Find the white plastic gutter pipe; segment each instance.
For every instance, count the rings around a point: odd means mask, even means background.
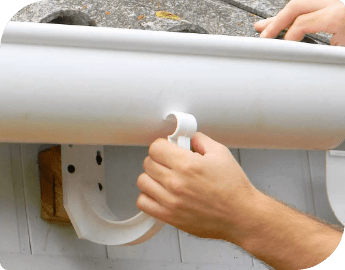
[[[345,48],[265,39],[119,29],[28,23],[10,22],[4,33],[0,53],[0,141],[11,142],[29,142],[73,144],[124,145],[148,145],[157,137],[165,137],[173,132],[174,127],[168,126],[163,119],[171,110],[193,114],[198,122],[199,130],[229,147],[266,148],[330,149],[341,143],[345,137]]]
[[[0,51],[0,141],[9,142],[62,143],[62,168],[64,191],[64,205],[79,237],[101,244],[112,245],[137,244],[145,241],[157,233],[163,224],[159,221],[142,213],[128,220],[119,221],[106,205],[104,189],[99,188],[104,179],[104,164],[96,159],[103,154],[103,145],[148,145],[156,138],[169,136],[169,140],[189,149],[191,136],[195,133],[197,119],[199,131],[230,147],[271,148],[331,149],[341,143],[345,137],[345,96],[344,92],[345,64],[345,49],[341,48],[284,41],[252,38],[175,33],[59,25],[10,22],[5,30]],[[174,110],[178,128],[173,134],[176,124],[171,125],[163,119]],[[74,144],[91,144],[91,146],[80,146]]]

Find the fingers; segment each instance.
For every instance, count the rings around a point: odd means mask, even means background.
[[[299,9],[293,8],[288,3],[285,8],[280,11],[277,16],[276,15],[262,32],[260,36],[260,37],[267,38],[274,38],[278,36],[280,32],[289,27],[300,14],[303,14],[303,9]]]
[[[329,7],[331,8],[326,8],[307,14],[302,15],[297,18],[286,34],[285,37],[286,40],[293,40],[298,41],[302,40],[305,34],[309,33],[326,32],[332,34],[342,32],[338,30],[345,24],[343,22],[345,17],[341,18],[336,18],[337,14],[339,16],[339,12],[333,8],[335,7]],[[341,35],[337,36],[341,38]]]
[[[168,182],[171,178],[171,173],[172,173],[170,169],[156,162],[149,156],[145,158],[143,165],[146,174],[156,181],[165,188],[168,189]]]
[[[336,34],[331,44],[344,44],[342,40],[345,33],[341,34],[338,34],[344,26],[345,14],[345,8],[340,2],[330,3],[326,1],[318,1],[311,5],[307,5],[300,1],[291,0],[286,6],[277,16],[256,23],[255,28],[259,31],[261,31],[260,37],[269,38],[274,38],[282,31],[287,28],[289,28],[284,38],[287,40],[298,41],[302,40],[305,34],[309,33],[326,32],[332,34]]]
[[[169,192],[156,181],[151,178],[148,174],[144,173],[138,177],[137,185],[140,190],[146,195],[150,197],[158,203],[163,206],[167,205],[167,200],[170,196]]]
[[[287,4],[277,15],[277,16],[267,19],[268,21],[264,20],[264,23],[259,22],[255,25],[258,31],[262,32],[260,37],[267,38],[274,38],[278,36],[280,32],[290,27],[299,16],[305,14],[311,13],[324,8],[328,5],[322,1],[316,2],[312,5],[309,5],[300,1],[295,1],[293,0]]]
[[[170,169],[172,169],[180,166],[180,164],[184,164],[191,156],[193,153],[190,151],[182,148],[175,144],[171,143],[164,139],[159,139],[152,143],[149,149],[149,156],[156,162]]]
[[[259,32],[262,32],[272,21],[276,19],[276,16],[269,18],[259,21],[254,24],[255,29]]]
[[[305,34],[310,33],[316,33],[322,31],[325,27],[325,23],[324,21],[319,19],[320,15],[320,12],[322,15],[323,11],[324,10],[320,10],[315,12],[299,16],[292,25],[287,32],[284,37],[284,39],[289,40],[301,41],[304,37]]]
[[[205,135],[199,132],[197,133],[196,133],[192,139],[191,144],[194,150],[195,151],[201,155],[210,154],[220,149],[220,148],[224,146]]]
[[[154,217],[163,221],[167,220],[168,215],[168,211],[156,201],[152,198],[144,193],[141,193],[138,198],[137,201],[137,205],[138,209],[153,217]]]

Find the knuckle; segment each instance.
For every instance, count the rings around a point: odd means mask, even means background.
[[[170,199],[169,206],[170,204],[170,209],[174,211],[181,209],[183,206],[183,205],[182,201],[176,198],[172,198],[174,199]]]
[[[154,154],[161,149],[162,149],[162,145],[165,141],[164,139],[160,138],[157,139],[150,145],[149,150],[149,152],[148,150],[150,157],[153,153]]]
[[[300,1],[295,1],[291,0],[293,1],[289,1],[286,5],[283,10],[287,13],[285,14],[294,14],[300,10],[301,10],[302,7]]]
[[[146,175],[145,177],[145,173],[141,173],[143,174],[140,174],[137,180],[137,187],[141,190],[142,190],[144,185]]]
[[[194,160],[190,160],[185,162],[181,165],[181,171],[186,175],[193,175],[198,174],[200,173],[202,169],[202,165],[198,162]]]
[[[293,25],[295,26],[301,24],[302,20],[302,16],[298,16],[294,21]]]
[[[143,211],[144,207],[144,195],[142,194],[141,193],[138,197],[136,204],[137,208],[142,211]]]
[[[156,152],[157,143],[155,140],[149,147],[149,151],[148,149],[149,156],[153,156],[151,155],[154,154],[155,150]]]
[[[148,167],[150,161],[150,157],[148,156],[144,159],[143,163],[143,167],[145,171],[146,171],[146,170]]]
[[[178,195],[182,194],[184,189],[184,185],[179,181],[175,179],[175,180],[170,182],[170,188],[172,192]]]
[[[303,16],[298,16],[295,20],[293,24],[294,27],[301,27],[305,25],[305,20]]]
[[[184,163],[180,165],[180,169],[182,173],[187,174],[190,172],[191,166],[190,162],[184,162]]]
[[[180,166],[180,169],[183,173],[188,174],[193,171],[196,165],[190,160],[186,160],[188,161],[184,161]]]

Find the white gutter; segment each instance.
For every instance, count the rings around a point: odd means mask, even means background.
[[[0,54],[0,81],[2,98],[0,102],[0,140],[10,142],[25,142],[95,144],[148,145],[157,137],[164,137],[173,131],[173,127],[167,128],[162,118],[171,111],[182,111],[194,115],[198,121],[200,131],[231,147],[329,149],[341,143],[345,136],[345,99],[344,88],[345,66],[345,48],[266,39],[175,33],[46,24],[10,22],[4,32]]]
[[[341,143],[345,136],[345,96],[344,91],[345,63],[345,48],[264,39],[146,31],[59,25],[11,22],[5,30],[0,51],[0,141],[19,142],[62,143],[62,169],[64,188],[64,204],[79,237],[102,244],[118,245],[139,243],[148,239],[158,232],[163,223],[142,213],[128,220],[118,221],[106,205],[104,189],[98,189],[104,178],[104,164],[97,161],[96,156],[103,155],[103,144],[148,145],[156,138],[172,134],[176,126],[164,121],[165,116],[172,111],[193,114],[198,122],[198,130],[231,147],[329,149]],[[179,128],[169,139],[189,148],[189,138],[176,138]],[[98,146],[77,146],[73,144],[95,144]],[[340,170],[335,170],[333,180]]]

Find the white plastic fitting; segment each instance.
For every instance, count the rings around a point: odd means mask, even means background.
[[[166,116],[165,120],[169,121],[173,121],[175,117],[177,122],[177,126],[175,131],[172,135],[168,136],[168,141],[177,144],[181,147],[186,149],[190,149],[190,143],[191,139],[196,132],[197,130],[197,122],[194,116],[193,115],[179,112],[172,112]]]
[[[104,186],[104,175],[103,146],[75,145],[62,145],[62,166],[64,205],[79,238],[86,239],[99,244],[110,245],[132,245],[141,243],[149,239],[153,236],[163,227],[164,223],[142,212],[127,220],[123,221],[119,221],[106,204],[106,200]],[[177,126],[175,132],[168,138],[172,143],[176,143],[183,148],[190,149],[190,138],[195,134],[197,127],[196,119],[192,115],[179,112],[173,112],[167,116],[167,120],[171,120],[175,117],[177,121]]]

